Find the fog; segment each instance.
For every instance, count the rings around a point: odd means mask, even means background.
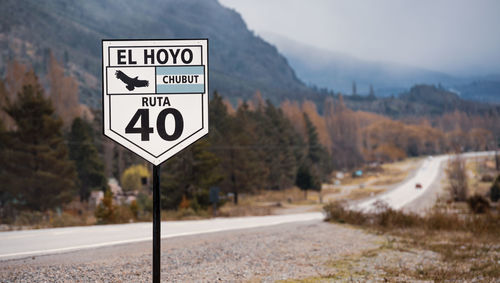
[[[485,75],[500,72],[500,1],[490,0],[471,1],[461,0],[433,0],[407,1],[393,0],[369,1],[351,0],[347,1],[331,0],[313,0],[309,1],[291,0],[220,0],[221,4],[234,9],[240,13],[250,29],[265,39],[267,34],[277,34],[290,39],[332,51],[346,53],[361,59],[392,62],[444,72],[454,75]]]

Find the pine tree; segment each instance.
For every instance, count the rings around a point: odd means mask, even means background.
[[[496,201],[500,200],[500,175],[498,175],[496,179],[494,181],[490,189],[490,197],[493,202],[498,202]]]
[[[259,159],[263,161],[263,165],[267,168],[267,176],[260,176],[265,182],[262,187],[267,189],[280,190],[293,186],[295,182],[296,173],[299,161],[303,157],[299,146],[304,143],[301,139],[300,134],[295,131],[289,120],[287,120],[282,111],[274,106],[270,101],[267,101],[264,111],[257,111],[254,115],[257,121],[258,137],[259,145],[257,149],[260,154]]]
[[[327,181],[327,175],[331,172],[332,168],[332,163],[330,159],[330,155],[328,152],[320,142],[318,136],[316,128],[310,120],[307,114],[305,112],[303,117],[305,122],[307,135],[307,152],[306,156],[307,160],[306,163],[311,165],[311,169],[310,170],[314,177],[320,181]]]
[[[6,144],[1,153],[0,160],[2,170],[0,174],[0,182],[7,192],[11,194],[19,207],[40,211],[52,209],[70,201],[74,195],[76,171],[73,164],[68,158],[68,151],[61,132],[62,121],[54,116],[54,110],[49,100],[45,99],[39,84],[25,85],[18,96],[17,101],[7,107],[5,111],[15,122],[17,129],[8,133]]]
[[[74,161],[76,166],[79,182],[79,193],[81,201],[87,201],[92,190],[100,190],[105,191],[107,187],[107,182],[104,173],[104,165],[94,144],[93,134],[91,126],[87,122],[80,118],[73,119],[73,121],[68,139],[69,146],[69,153],[70,159]]]
[[[9,139],[8,133],[5,127],[2,119],[0,119],[0,165],[3,163],[4,150],[8,149]],[[2,189],[1,191],[0,189],[0,219],[3,219],[5,213],[4,211],[9,205],[12,201],[13,197],[9,191],[7,190]],[[2,173],[4,170],[3,166],[0,166],[0,176],[2,176]]]
[[[296,184],[300,189],[304,191],[304,195],[306,200],[307,198],[307,191],[309,190],[313,190],[320,191],[321,187],[321,183],[311,171],[311,166],[306,161],[299,166],[296,177]]]
[[[368,95],[370,99],[375,99],[376,97],[375,98],[375,93],[373,87],[374,86],[370,84],[369,91],[369,95]]]
[[[310,120],[307,114],[305,112],[303,116],[305,123],[306,127],[308,147],[307,154],[307,158],[313,163],[319,163],[324,153],[323,148],[319,142],[318,135],[316,129]]]
[[[267,176],[265,172],[266,168],[262,163],[256,148],[258,138],[256,121],[252,114],[247,103],[242,103],[238,108],[234,116],[228,114],[227,106],[219,95],[215,93],[209,106],[209,111],[211,119],[211,127],[209,136],[212,147],[211,151],[220,159],[220,166],[224,175],[220,186],[223,191],[234,193],[234,203],[238,204],[238,195],[242,192],[251,192],[257,190],[266,179],[262,176]]]
[[[167,209],[177,209],[184,196],[190,199],[195,210],[200,207],[205,208],[209,205],[208,193],[210,187],[219,183],[223,177],[218,168],[219,160],[216,155],[209,151],[210,142],[206,139],[201,139],[168,161],[161,172],[161,184],[162,206]]]
[[[224,169],[228,169],[229,178],[225,179],[225,185],[234,195],[234,203],[238,204],[238,194],[242,192],[249,193],[256,191],[264,186],[268,172],[259,150],[258,144],[262,144],[263,142],[258,135],[258,127],[248,105],[245,101],[237,110],[236,115],[232,121],[230,128],[229,147],[229,151],[224,159]]]

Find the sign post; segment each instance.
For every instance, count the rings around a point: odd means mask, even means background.
[[[153,283],[160,283],[161,227],[160,185],[160,164],[208,133],[208,39],[181,40],[102,40],[102,56],[103,134],[153,164]]]
[[[160,165],[153,165],[153,283],[160,283],[161,267],[160,269],[161,231],[161,214],[160,197],[159,186],[160,176],[159,178]]]
[[[212,203],[213,207],[213,216],[216,217],[217,215],[217,205],[219,202],[219,196],[220,188],[218,187],[211,187],[209,193],[209,201]]]

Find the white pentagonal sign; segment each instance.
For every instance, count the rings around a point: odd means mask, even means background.
[[[208,133],[208,39],[195,39],[193,40],[102,40],[103,76],[103,112],[104,134],[155,165],[159,164]]]

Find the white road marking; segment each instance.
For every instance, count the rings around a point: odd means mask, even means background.
[[[135,223],[118,225],[75,227],[9,232],[0,233],[0,259],[4,260],[8,259],[67,252],[71,251],[147,241],[151,241],[152,223]],[[218,218],[206,220],[166,222],[162,222],[162,239],[177,237],[242,229],[264,227],[288,223],[316,220],[320,220],[324,219],[323,213],[318,212],[308,213],[289,215],[279,215],[255,217],[223,218]],[[9,240],[19,236],[15,234],[17,232],[21,233],[28,232],[39,237],[38,244],[33,244],[34,240],[26,241],[9,242]],[[85,241],[90,235],[100,234],[106,238],[116,238],[125,237],[125,239],[102,241],[100,237],[87,243],[81,244],[75,243]],[[39,248],[48,240],[56,241],[54,248]],[[134,234],[149,234],[146,236],[133,236],[127,239],[127,233]],[[12,252],[4,251],[7,247],[11,249],[13,244],[17,245]],[[15,233],[12,235],[4,235],[7,233]],[[56,231],[59,229],[66,229],[63,231]],[[58,238],[65,241],[57,241]],[[20,239],[24,236],[20,234]]]

